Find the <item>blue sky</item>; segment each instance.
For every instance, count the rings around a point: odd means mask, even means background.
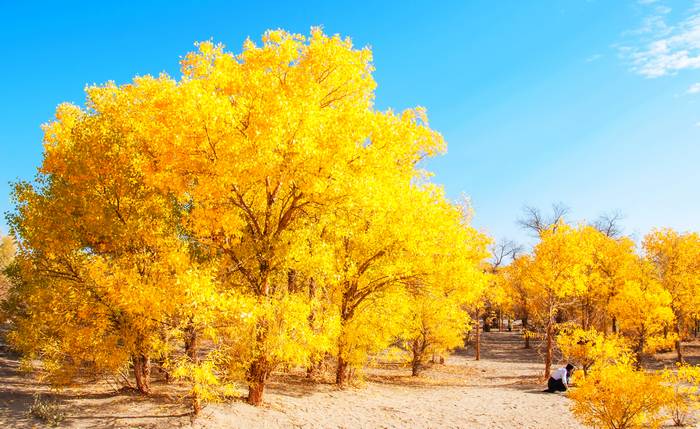
[[[83,86],[112,80],[125,84],[135,75],[166,73],[178,76],[178,59],[193,48],[193,41],[213,39],[237,53],[246,37],[257,40],[268,27],[308,33],[310,26],[322,25],[326,32],[350,36],[357,46],[371,45],[375,57],[378,108],[402,109],[418,105],[427,107],[432,127],[443,133],[448,143],[448,154],[427,164],[452,198],[469,195],[475,210],[474,224],[495,236],[527,242],[529,237],[514,224],[524,203],[546,208],[553,202],[563,202],[571,208],[573,220],[592,219],[602,212],[616,210],[623,213],[625,231],[639,238],[656,225],[696,231],[700,209],[700,9],[694,1],[634,0],[625,1],[583,0],[416,2],[280,2],[186,1],[21,3],[0,0],[0,95],[0,212],[11,210],[8,181],[32,178],[41,160],[41,124],[51,119],[56,104],[67,101],[83,104]],[[8,231],[3,218],[0,231]]]

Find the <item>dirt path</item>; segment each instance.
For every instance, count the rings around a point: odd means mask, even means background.
[[[518,334],[492,332],[483,335],[482,361],[475,361],[469,352],[461,351],[447,358],[445,365],[435,365],[418,378],[411,377],[408,369],[367,369],[365,386],[339,391],[331,384],[309,382],[301,375],[281,375],[274,377],[266,393],[266,404],[259,409],[240,402],[212,405],[205,408],[201,417],[192,421],[175,388],[156,383],[153,397],[146,398],[115,393],[104,386],[67,390],[53,396],[67,416],[62,426],[80,428],[125,427],[272,428],[537,428],[581,428],[568,410],[568,399],[562,395],[542,393],[543,385],[536,379],[542,371],[541,360],[534,350],[524,350]],[[35,393],[51,393],[32,379],[19,373],[17,362],[5,353],[0,354],[0,427],[41,427],[40,422],[27,414]]]

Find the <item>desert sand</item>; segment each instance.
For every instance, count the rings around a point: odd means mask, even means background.
[[[362,386],[339,390],[329,382],[312,382],[300,374],[276,374],[266,391],[265,405],[257,409],[239,400],[207,406],[198,418],[193,420],[177,386],[155,383],[153,396],[147,398],[113,390],[103,384],[52,392],[33,378],[19,371],[17,361],[5,350],[0,358],[0,427],[42,427],[42,423],[27,412],[38,392],[55,403],[66,416],[60,426],[77,428],[128,427],[150,428],[173,427],[217,428],[561,428],[581,428],[569,410],[569,401],[564,395],[542,393],[544,386],[538,378],[544,368],[535,349],[524,350],[518,333],[492,332],[483,334],[482,359],[476,362],[470,350],[460,350],[447,358],[444,364],[433,365],[418,377],[410,377],[410,368],[367,368]]]

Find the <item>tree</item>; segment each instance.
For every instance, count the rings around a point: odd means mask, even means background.
[[[649,347],[650,340],[663,334],[664,328],[673,322],[674,318],[671,306],[671,295],[653,278],[651,267],[643,261],[639,261],[636,274],[626,280],[624,284],[610,302],[610,311],[618,321],[621,334],[631,339],[636,357],[637,365],[641,367],[641,358],[646,351],[653,352]]]
[[[475,280],[474,272],[485,256],[486,238],[468,225],[469,219],[458,208],[446,201],[441,190],[432,186],[426,188],[409,186],[399,192],[388,191],[383,199],[376,199],[375,207],[357,205],[355,210],[364,210],[361,215],[346,218],[348,223],[335,221],[334,232],[342,234],[333,240],[336,244],[334,258],[339,279],[337,286],[342,330],[338,342],[338,362],[335,382],[341,386],[346,383],[349,367],[357,368],[365,362],[369,354],[383,349],[408,329],[408,338],[417,348],[419,358],[435,339],[427,331],[435,328],[436,318],[451,324],[443,328],[454,337],[455,326],[465,327],[469,320],[457,321],[460,309],[449,307],[440,309],[428,304],[438,293],[448,294],[442,304],[457,305],[464,300],[465,291],[472,289],[476,292],[482,290],[482,284]],[[444,312],[436,314],[424,313],[433,310]],[[393,195],[399,195],[401,200],[393,201]]]
[[[430,270],[416,282],[408,287],[409,297],[408,316],[405,320],[404,334],[411,357],[412,375],[417,377],[422,369],[426,356],[442,354],[464,344],[464,337],[471,329],[472,320],[470,319],[468,309],[483,296],[482,291],[488,287],[488,277],[480,268],[485,255],[486,238],[469,227],[465,218],[465,225],[455,230],[458,239],[445,239],[450,236],[446,233],[435,249],[454,249],[450,254],[436,253],[430,262]],[[448,231],[443,228],[443,233]]]
[[[541,237],[543,233],[549,230],[556,230],[557,226],[564,223],[564,218],[569,212],[569,208],[562,203],[555,203],[551,205],[552,210],[552,214],[550,217],[546,217],[539,208],[532,206],[523,206],[523,217],[518,220],[517,222],[520,227],[530,232],[537,238]]]
[[[166,351],[159,347],[173,302],[170,298],[177,272],[187,265],[188,249],[178,240],[177,213],[169,197],[146,185],[138,143],[116,132],[115,118],[107,114],[89,113],[65,104],[58,107],[55,121],[44,127],[45,155],[36,183],[16,183],[14,194],[17,212],[10,216],[11,231],[18,242],[18,256],[13,272],[15,282],[10,291],[9,307],[13,328],[9,341],[29,358],[41,357],[51,380],[56,383],[70,383],[81,369],[88,368],[98,374],[117,375],[128,365],[132,365],[138,391],[149,393],[150,363]],[[100,107],[92,100],[88,103],[97,111]]]
[[[533,300],[532,294],[536,292],[531,288],[531,284],[527,282],[527,270],[531,260],[529,255],[523,255],[513,259],[515,260],[500,273],[504,280],[504,285],[507,295],[511,298],[513,310],[516,316],[521,319],[524,341],[524,347],[527,349],[531,348],[530,341],[532,334],[530,323],[531,319]]]
[[[525,264],[525,281],[529,290],[528,296],[532,297],[532,316],[543,326],[545,345],[545,364],[544,377],[549,378],[552,363],[557,320],[558,315],[580,295],[585,289],[585,280],[590,268],[590,252],[589,245],[582,238],[581,229],[574,228],[560,221],[556,225],[542,232],[540,241],[533,250],[533,254]]]
[[[320,30],[313,30],[310,39],[276,30],[265,34],[261,48],[247,41],[242,54],[236,57],[209,43],[200,44],[200,53],[188,55],[183,64],[184,80],[181,85],[185,121],[177,128],[184,137],[196,130],[201,150],[173,160],[169,154],[177,150],[177,141],[171,138],[172,130],[162,133],[154,150],[164,170],[177,173],[165,185],[179,184],[173,191],[192,207],[186,218],[188,233],[200,245],[217,255],[224,289],[253,297],[259,302],[254,311],[255,329],[235,350],[247,350],[241,355],[249,388],[249,403],[260,404],[268,375],[279,365],[308,364],[316,349],[315,331],[306,329],[311,312],[310,293],[288,285],[290,272],[296,273],[298,284],[307,284],[315,267],[309,265],[318,258],[335,256],[324,244],[329,236],[335,247],[338,234],[321,228],[352,202],[364,203],[361,195],[370,182],[382,193],[393,184],[405,188],[416,175],[414,165],[419,159],[442,149],[441,137],[428,128],[420,109],[399,114],[376,112],[372,107],[373,89],[371,54],[368,49],[354,50],[349,40],[323,35]],[[312,252],[319,256],[301,257]]]
[[[379,112],[373,106],[375,83],[370,49],[354,49],[350,40],[313,30],[308,37],[279,30],[266,32],[260,47],[248,39],[238,56],[224,51],[223,46],[205,42],[182,60],[182,78],[175,80],[166,75],[137,77],[129,84],[88,87],[86,108],[65,104],[58,107],[55,121],[45,127],[45,157],[36,182],[16,184],[17,214],[10,219],[19,247],[16,282],[10,292],[13,326],[12,343],[29,358],[39,357],[50,374],[69,382],[86,367],[114,377],[131,365],[139,391],[149,392],[150,362],[158,360],[175,376],[189,381],[195,413],[233,382],[246,380],[250,404],[260,405],[268,378],[277,367],[308,366],[326,353],[337,353],[341,385],[348,364],[357,365],[370,353],[401,337],[401,317],[409,312],[408,288],[420,281],[430,283],[436,269],[454,273],[471,273],[482,257],[487,239],[470,228],[460,212],[420,167],[419,161],[444,151],[443,138],[429,127],[424,109]],[[459,284],[460,291],[473,286],[468,282]]]
[[[14,242],[10,236],[0,236],[0,303],[6,298],[10,285],[10,281],[4,272],[4,271],[11,263],[13,261],[16,250]]]
[[[604,333],[608,333],[608,327],[612,325],[612,332],[617,334],[618,328],[617,320],[610,314],[610,302],[629,278],[636,276],[638,269],[638,257],[635,253],[634,241],[626,237],[614,237],[608,234],[611,228],[616,228],[614,218],[607,218],[609,223],[605,223],[607,232],[601,232],[599,228],[583,227],[584,241],[590,245],[591,255],[591,264],[584,291],[579,298],[577,311],[580,311],[581,325],[584,329],[596,327]]]
[[[213,276],[212,301],[197,307],[178,288],[203,282],[177,283],[159,292],[187,298],[172,309],[150,318],[158,321],[146,331],[157,333],[163,319],[173,319],[187,347],[197,344],[198,335],[208,335],[221,359],[199,359],[195,349],[187,353],[191,364],[209,365],[222,382],[245,378],[249,386],[248,402],[260,405],[267,379],[275,367],[308,364],[315,356],[332,351],[342,318],[321,317],[317,309],[338,307],[342,313],[382,298],[393,312],[406,304],[400,298],[402,284],[420,273],[406,267],[421,253],[422,235],[435,237],[437,223],[409,223],[418,216],[402,216],[414,201],[423,200],[444,204],[444,197],[433,197],[432,187],[417,183],[427,176],[416,166],[419,161],[444,149],[441,136],[429,128],[422,108],[400,113],[376,111],[372,106],[374,86],[370,50],[353,48],[350,40],[327,36],[314,28],[309,38],[280,31],[266,32],[261,47],[248,40],[239,56],[225,52],[222,46],[206,42],[182,61],[183,77],[178,82],[166,76],[136,78],[132,84],[120,86],[109,84],[88,89],[89,110],[64,106],[54,127],[58,146],[69,148],[77,131],[94,138],[97,153],[118,154],[126,159],[95,159],[112,166],[128,165],[133,174],[109,172],[142,193],[126,199],[109,194],[101,204],[120,207],[141,204],[151,196],[164,199],[163,210],[128,215],[143,225],[165,225],[162,240],[174,239],[192,264]],[[344,278],[335,263],[347,246],[355,263]],[[104,229],[111,231],[120,218],[112,215]],[[339,285],[348,286],[344,300],[338,298]],[[195,379],[193,371],[184,370],[177,373]],[[388,224],[395,233],[381,235]],[[85,188],[100,188],[86,181]],[[354,238],[366,235],[358,244]]]
[[[522,247],[511,240],[504,239],[489,246],[489,253],[492,255],[488,263],[487,271],[492,275],[490,284],[484,293],[484,316],[485,330],[487,326],[487,319],[492,313],[495,317],[499,330],[502,330],[502,320],[505,312],[511,307],[510,297],[507,293],[503,279],[502,272],[506,266],[516,258],[518,254],[522,251]],[[480,342],[478,334],[476,340]]]
[[[670,229],[664,229],[651,232],[644,238],[643,245],[646,256],[656,268],[656,277],[667,291],[671,294],[671,306],[676,319],[674,327],[677,337],[675,345],[678,361],[683,362],[682,341],[688,331],[700,313],[700,235],[693,233],[680,234]]]
[[[599,216],[592,224],[594,228],[606,236],[612,238],[619,238],[622,233],[622,229],[619,224],[622,219],[623,219],[623,215],[619,212],[611,212],[609,213],[605,213]]]

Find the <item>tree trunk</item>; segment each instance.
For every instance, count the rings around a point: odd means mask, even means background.
[[[414,356],[412,362],[412,376],[417,376],[419,375],[422,368],[421,362],[420,361],[420,357],[419,357],[414,354]]]
[[[320,374],[323,372],[324,361],[326,358],[326,356],[322,356],[313,360],[312,360],[310,364],[307,368],[307,378],[312,379],[316,378]]]
[[[636,361],[635,366],[637,369],[641,369],[644,350],[645,340],[645,335],[643,334],[641,335],[640,335],[636,349]]]
[[[253,363],[248,371],[247,378],[249,389],[247,402],[252,405],[259,406],[262,404],[265,385],[270,372],[269,364],[264,357],[258,357]]]
[[[684,359],[682,349],[682,337],[681,335],[682,331],[681,326],[681,322],[677,321],[675,325],[675,331],[677,335],[677,337],[674,344],[677,355],[677,362],[679,363],[683,363]]]
[[[476,313],[476,323],[475,344],[475,360],[480,360],[481,342],[480,329],[479,310],[477,310]]]
[[[198,415],[201,413],[202,407],[201,399],[200,399],[199,395],[195,394],[194,393],[192,404],[193,413],[194,415]]]
[[[425,349],[425,342],[416,340],[412,342],[412,376],[418,376],[422,369],[422,362],[423,356]]]
[[[257,382],[253,383],[249,383],[249,390],[247,400],[248,404],[256,406],[260,406],[262,404],[265,386],[264,382]]]
[[[317,362],[313,357],[307,370],[307,378],[313,378],[316,376],[323,358],[320,358]],[[310,302],[313,302],[316,294],[316,281],[312,276],[309,280],[308,295]],[[316,308],[312,306],[308,319],[309,325],[312,331],[314,331],[314,325],[316,317]]]
[[[612,320],[612,332],[615,334],[619,333],[618,332],[618,328],[617,321],[616,317],[613,317]]]
[[[198,362],[198,336],[197,332],[191,322],[185,329],[184,338],[184,342],[185,352],[192,362]]]
[[[297,278],[297,274],[296,270],[292,269],[291,268],[288,272],[288,292],[291,293],[295,293],[298,291]]]
[[[550,377],[553,355],[553,320],[550,318],[548,321],[546,329],[546,343],[545,360],[545,364],[544,379],[546,380]]]
[[[340,388],[345,387],[348,377],[348,364],[339,353],[337,360],[336,375],[336,383]]]
[[[150,393],[150,381],[151,365],[150,358],[142,354],[137,354],[132,358],[134,373],[136,381],[137,390],[141,393],[146,395]]]
[[[525,342],[524,347],[525,349],[529,349],[531,348],[530,341],[530,337],[528,328],[529,328],[528,320],[528,316],[527,315],[522,318],[522,327],[524,335],[524,340]]]
[[[603,334],[604,337],[606,338],[608,334],[608,317],[607,313],[602,317],[601,326],[601,330]]]

